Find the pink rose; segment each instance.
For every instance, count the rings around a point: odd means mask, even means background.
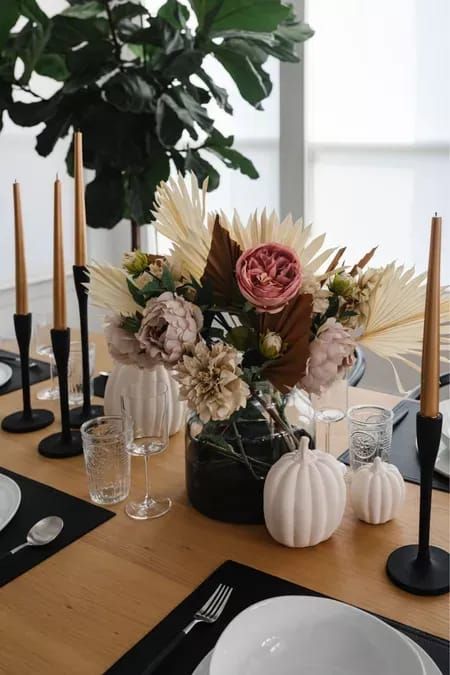
[[[244,252],[239,258],[236,264],[236,277],[239,288],[243,296],[261,312],[276,313],[282,310],[287,303],[296,296],[301,286],[302,276],[300,262],[295,252],[288,247],[275,243],[269,243],[256,246]]]

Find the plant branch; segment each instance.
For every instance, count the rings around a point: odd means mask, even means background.
[[[42,101],[45,99],[40,95],[31,90],[32,89],[27,86],[16,83],[12,85],[25,92]]]
[[[117,35],[110,6],[109,5],[109,0],[104,0],[105,7],[108,19],[108,22],[110,26],[111,34],[114,46],[114,51],[119,68],[123,71],[123,65],[121,57],[121,47],[117,37]]]

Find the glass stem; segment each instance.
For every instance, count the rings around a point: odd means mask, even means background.
[[[326,453],[330,453],[330,429],[331,425],[328,421],[325,424],[325,447],[324,449]]]
[[[144,454],[145,472],[145,493],[144,502],[146,503],[150,501],[151,501],[150,494],[150,486],[148,470],[148,456]]]

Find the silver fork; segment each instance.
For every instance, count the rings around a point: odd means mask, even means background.
[[[192,621],[169,642],[164,648],[151,662],[142,673],[142,675],[152,675],[165,659],[191,630],[197,623],[206,623],[211,624],[218,620],[222,613],[231,595],[233,588],[221,583],[202,607],[194,615]]]

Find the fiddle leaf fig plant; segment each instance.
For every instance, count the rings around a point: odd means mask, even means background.
[[[292,7],[279,0],[168,0],[155,12],[148,8],[152,4],[127,0],[68,0],[65,9],[49,17],[35,0],[7,0],[0,12],[0,122],[5,111],[16,124],[24,126],[40,125],[35,149],[42,156],[50,155],[58,139],[77,130],[83,131],[84,165],[96,173],[86,188],[87,221],[91,227],[111,228],[124,217],[138,224],[148,223],[155,187],[169,176],[172,167],[182,172],[193,171],[201,181],[208,176],[210,191],[219,185],[219,174],[208,160],[208,156],[218,157],[227,167],[238,170],[251,178],[258,178],[258,173],[252,162],[233,147],[234,137],[221,134],[208,106],[213,99],[228,115],[233,113],[226,90],[217,84],[209,73],[205,58],[209,56],[219,61],[234,81],[242,97],[258,110],[271,91],[272,83],[264,65],[269,56],[288,62],[297,62],[296,45],[314,35],[309,26],[297,20]],[[45,99],[35,90],[34,73],[56,80],[57,92]],[[72,173],[72,144],[67,154],[67,168]]]

